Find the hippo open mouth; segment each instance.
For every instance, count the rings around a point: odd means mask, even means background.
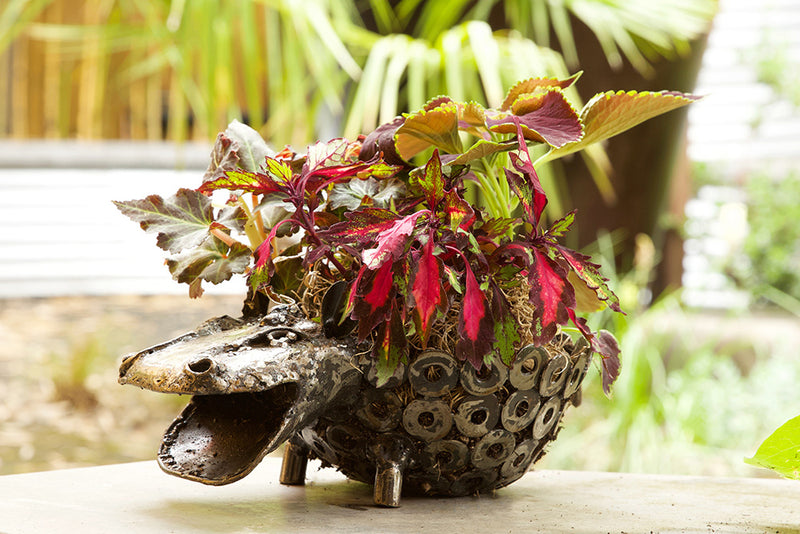
[[[259,320],[246,321],[224,317],[212,319],[193,332],[125,358],[120,368],[120,382],[162,392],[193,395],[191,401],[166,431],[158,456],[159,466],[169,474],[212,485],[224,485],[238,480],[253,470],[263,458],[333,405],[352,397],[360,380],[360,372],[352,362],[355,351],[349,342],[325,338],[319,325],[304,319],[296,308],[282,306]]]

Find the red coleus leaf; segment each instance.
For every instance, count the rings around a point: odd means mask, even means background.
[[[494,328],[494,320],[486,296],[479,286],[477,280],[468,263],[465,265],[466,287],[459,316],[458,329],[459,339],[455,347],[456,357],[461,361],[468,360],[476,369],[480,369],[485,355],[490,352],[495,341]]]
[[[544,345],[551,340],[557,332],[558,325],[566,323],[569,319],[569,310],[573,310],[576,304],[574,290],[567,280],[567,270],[553,260],[543,251],[537,247],[532,247],[532,259],[528,273],[530,287],[529,298],[534,307],[534,314],[532,320],[532,332],[536,345]]]
[[[425,198],[430,209],[434,210],[444,195],[445,180],[442,171],[442,166],[438,149],[434,149],[433,154],[426,164],[424,172],[418,181],[418,184],[425,194]]]
[[[404,325],[397,308],[393,306],[390,313],[389,319],[381,323],[373,345],[372,354],[376,360],[377,380],[377,387],[384,385],[394,373],[398,365],[407,359],[407,342]]]
[[[399,259],[404,253],[406,245],[414,236],[417,220],[421,217],[430,215],[430,211],[426,210],[422,210],[401,218],[395,221],[387,228],[379,232],[377,236],[377,246],[371,249],[367,249],[363,251],[362,255],[364,263],[369,269],[375,269],[388,260],[393,259]]]
[[[602,374],[603,390],[606,395],[610,395],[611,387],[618,377],[621,369],[621,363],[619,358],[620,350],[616,338],[608,331],[602,330],[597,333],[592,332],[587,325],[585,319],[576,316],[573,310],[569,310],[569,315],[572,322],[589,342],[592,350],[601,356],[602,362]]]
[[[559,253],[567,262],[578,277],[586,283],[587,287],[595,292],[600,300],[604,302],[608,307],[617,312],[623,313],[619,305],[619,299],[610,288],[607,283],[608,280],[599,273],[600,266],[590,261],[590,257],[556,244],[555,248]]]
[[[520,200],[526,215],[527,220],[536,228],[547,202],[547,198],[531,160],[521,129],[518,127],[519,154],[510,153],[510,158],[514,167],[519,173],[516,173],[508,169],[504,169],[509,184]]]
[[[436,318],[437,308],[442,307],[445,301],[445,295],[441,284],[442,270],[441,261],[433,253],[433,239],[429,239],[423,250],[415,271],[413,275],[412,289],[415,305],[414,312],[420,338],[423,348],[427,348],[427,340],[430,332],[430,328]]]
[[[268,194],[280,192],[287,192],[288,188],[287,184],[274,178],[268,174],[263,173],[238,170],[230,170],[225,172],[219,177],[203,183],[197,190],[202,193],[209,193],[213,191],[221,189],[246,192],[258,194]]]
[[[395,291],[392,262],[387,261],[377,270],[373,276],[359,276],[355,290],[357,296],[353,307],[352,318],[359,322],[358,336],[360,340],[364,340],[379,323],[387,318],[393,306]]]

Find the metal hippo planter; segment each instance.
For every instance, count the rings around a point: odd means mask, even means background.
[[[197,330],[124,359],[120,369],[120,382],[162,392],[194,395],[189,404],[166,431],[158,456],[159,466],[169,474],[213,485],[227,484],[246,476],[264,456],[286,442],[280,483],[303,485],[307,458],[314,457],[336,467],[352,479],[374,484],[375,504],[398,507],[401,492],[430,495],[461,496],[501,488],[520,478],[543,453],[547,443],[556,437],[566,403],[580,403],[580,386],[590,362],[591,352],[582,340],[575,345],[565,335],[546,347],[522,347],[512,367],[496,366],[479,375],[469,363],[459,362],[445,352],[429,350],[418,353],[407,367],[401,366],[386,386],[377,389],[374,364],[362,355],[369,351],[349,337],[338,339],[326,337],[321,326],[306,319],[295,306],[280,306],[261,318],[235,319],[225,316],[208,321]]]

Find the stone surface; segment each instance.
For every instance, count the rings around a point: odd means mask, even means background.
[[[548,533],[653,532],[800,533],[800,484],[791,481],[738,478],[716,478],[557,471],[530,472],[513,485],[481,498],[404,498],[399,509],[375,508],[370,486],[348,481],[332,469],[318,470],[316,462],[310,465],[307,486],[281,486],[278,482],[280,458],[269,457],[246,479],[225,487],[209,487],[167,476],[159,471],[154,461],[0,477],[0,533],[9,534],[52,532],[87,534],[105,532],[235,533],[240,532],[544,532]]]

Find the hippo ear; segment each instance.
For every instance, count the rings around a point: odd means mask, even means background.
[[[341,280],[333,284],[324,295],[321,307],[321,322],[325,336],[331,338],[336,338],[343,337],[351,333],[356,326],[356,322],[349,317],[345,315],[346,303],[349,285],[347,281]]]

